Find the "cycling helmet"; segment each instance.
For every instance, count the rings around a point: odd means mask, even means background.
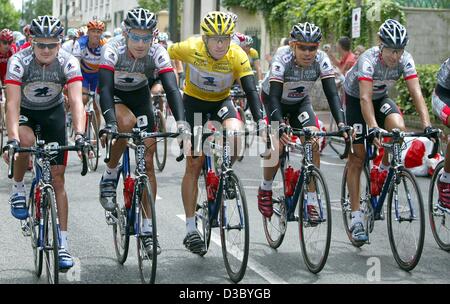
[[[253,44],[253,38],[251,36],[247,35],[245,35],[245,39],[243,43],[241,44],[244,46],[252,46]]]
[[[135,29],[148,30],[153,31],[157,24],[156,15],[147,9],[137,8],[132,10],[128,11],[127,15],[124,21],[124,24],[127,29]]]
[[[87,26],[88,30],[99,30],[103,32],[105,29],[105,25],[102,21],[96,20],[92,20],[88,22]]]
[[[200,25],[202,30],[204,34],[208,36],[215,35],[232,35],[235,27],[235,23],[229,13],[214,11],[208,13],[203,19]]]
[[[166,42],[170,39],[169,38],[168,34],[164,32],[160,32],[157,37],[158,37],[158,41],[161,42]]]
[[[44,16],[40,16],[32,20],[30,28],[30,35],[34,38],[61,38],[62,33],[64,32],[64,28],[61,23],[61,22],[58,18],[51,16],[46,15]]]
[[[13,42],[14,38],[13,36],[13,32],[11,30],[7,29],[4,29],[0,31],[0,41],[2,41]]]
[[[388,19],[380,26],[378,34],[382,43],[385,47],[397,49],[404,49],[408,41],[408,36],[405,27],[397,21],[393,19]]]
[[[115,28],[113,32],[114,36],[117,36],[122,34],[122,29],[118,27],[119,28]]]
[[[322,35],[321,31],[319,27],[311,23],[307,22],[303,23],[299,23],[293,26],[290,34],[291,38],[291,41],[299,42],[312,43],[318,43],[321,41]]]

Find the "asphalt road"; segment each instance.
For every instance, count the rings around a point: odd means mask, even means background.
[[[332,201],[332,241],[327,264],[318,275],[310,274],[302,259],[296,223],[290,223],[283,243],[277,251],[267,245],[263,229],[261,216],[257,208],[256,195],[261,176],[260,161],[258,156],[248,157],[234,167],[244,185],[249,207],[250,237],[250,253],[247,271],[242,283],[382,283],[450,283],[450,254],[439,249],[432,236],[427,213],[425,243],[421,261],[411,273],[405,272],[398,267],[394,259],[389,245],[386,222],[376,222],[371,244],[358,249],[350,244],[344,232],[339,202],[341,178],[344,164],[327,146],[322,156],[322,164]],[[131,237],[129,258],[123,267],[116,262],[111,227],[106,224],[103,210],[98,201],[98,183],[105,166],[101,161],[98,171],[84,177],[80,176],[81,167],[76,155],[71,153],[66,175],[66,187],[70,203],[69,226],[69,239],[70,251],[75,258],[76,266],[66,274],[60,275],[62,283],[140,283],[136,254],[135,238]],[[218,230],[213,231],[211,248],[203,258],[186,251],[182,243],[185,233],[184,213],[180,192],[180,186],[185,164],[175,162],[176,149],[175,147],[162,174],[157,172],[158,186],[157,211],[159,240],[163,251],[158,258],[157,283],[200,284],[210,283],[215,284],[230,283],[223,261]],[[11,216],[8,201],[11,184],[6,175],[7,166],[2,161],[0,165],[0,247],[0,283],[46,283],[45,276],[37,280],[33,273],[33,262],[30,240],[21,234],[19,222]],[[423,197],[427,198],[429,178],[418,178]],[[31,176],[28,172],[25,181],[29,189]]]

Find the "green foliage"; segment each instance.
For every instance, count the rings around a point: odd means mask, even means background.
[[[169,6],[169,1],[167,0],[139,0],[138,3],[140,7],[148,9],[152,12],[158,12],[162,10],[168,10]]]
[[[48,15],[52,15],[52,0],[29,0],[23,3],[24,7],[23,6],[24,13],[23,18],[26,24],[30,24],[31,20],[39,16]]]
[[[422,93],[426,102],[430,117],[433,117],[431,103],[431,99],[432,93],[436,85],[437,81],[436,76],[438,72],[440,65],[416,65],[416,69],[419,76]],[[416,111],[412,100],[410,96],[406,85],[405,80],[402,79],[397,82],[396,86],[396,90],[398,91],[397,103],[404,114],[411,115],[418,115]]]
[[[7,28],[11,29],[12,30],[18,30],[19,28],[20,12],[16,11],[14,7],[10,1],[8,0],[0,0],[0,12],[2,12],[0,15],[0,29]]]

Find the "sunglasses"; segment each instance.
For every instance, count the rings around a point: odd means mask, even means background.
[[[218,44],[219,42],[222,43],[230,43],[231,39],[231,37],[229,36],[216,36],[212,37],[207,37],[208,41]]]
[[[145,43],[149,43],[153,41],[153,35],[151,34],[144,35],[140,35],[130,32],[128,32],[128,37],[134,42],[138,42],[142,40]]]
[[[317,45],[308,45],[300,44],[296,44],[294,45],[298,46],[301,51],[308,51],[312,52],[317,51],[319,46]]]
[[[2,41],[0,42],[4,45],[11,45],[12,44],[12,40],[11,42],[7,41]]]
[[[37,47],[38,49],[45,50],[43,49],[48,48],[49,50],[53,50],[54,49],[58,46],[59,42],[51,43],[34,42],[33,41],[33,45]]]

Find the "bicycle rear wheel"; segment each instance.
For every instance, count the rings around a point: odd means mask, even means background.
[[[240,281],[245,274],[248,259],[249,247],[249,228],[247,204],[244,189],[239,179],[233,172],[229,172],[225,178],[225,184],[222,196],[222,200],[220,210],[220,229],[222,252],[227,272],[231,280],[236,283]]]
[[[90,171],[93,172],[97,170],[99,159],[99,140],[98,136],[99,132],[97,123],[97,119],[94,111],[91,111],[88,115],[88,121],[86,133],[88,143],[91,145],[93,154],[94,154],[92,158],[88,157],[88,166]]]
[[[155,205],[150,185],[147,179],[142,179],[139,183],[136,188],[135,192],[138,197],[139,204],[138,205],[138,217],[134,220],[138,222],[140,232],[137,238],[137,251],[139,271],[142,283],[152,284],[155,283],[157,263],[157,245],[156,247],[157,233],[156,216]],[[143,236],[142,230],[143,220],[146,219],[151,219],[152,223],[152,230],[151,235],[153,242],[153,244],[151,252],[147,252],[140,237]],[[148,206],[147,212],[144,207],[144,206]]]
[[[113,229],[113,238],[115,251],[117,259],[120,264],[124,264],[126,260],[128,255],[130,234],[128,212],[130,211],[125,207],[124,198],[124,187],[117,186],[117,193],[116,198],[117,204],[116,208],[111,214],[113,221],[112,227]],[[120,174],[118,185],[123,185],[123,179],[124,175]]]
[[[29,219],[29,224],[31,235],[31,244],[33,252],[34,261],[35,273],[38,278],[42,275],[43,256],[43,251],[39,249],[39,221],[41,216],[38,204],[35,199],[36,195],[35,196],[36,191],[41,191],[35,185],[32,189],[32,193],[29,200],[30,215]]]
[[[205,252],[201,256],[207,253],[209,247],[211,235],[211,223],[210,212],[206,189],[206,173],[204,173],[199,179],[196,196],[197,197],[196,214],[195,212],[196,225],[201,237],[204,242],[205,246]]]
[[[157,166],[159,171],[162,172],[165,166],[167,158],[167,138],[162,138],[164,139],[156,139],[156,146],[155,157]],[[158,110],[157,113],[157,117],[155,117],[157,121],[157,126],[158,132],[162,132],[162,133],[166,132],[166,120],[162,112]]]
[[[57,220],[56,203],[54,194],[53,190],[45,189],[43,194],[44,212],[44,240],[45,262],[46,267],[47,279],[48,283],[53,284],[59,284],[59,267],[58,254],[59,246]]]
[[[438,202],[439,194],[437,186],[437,182],[444,167],[444,159],[436,166],[435,171],[431,180],[429,189],[428,206],[429,218],[432,232],[435,239],[440,248],[446,251],[450,251],[450,213],[444,209],[440,207]]]
[[[401,269],[408,271],[414,269],[420,259],[423,248],[425,229],[425,222],[423,202],[421,194],[415,178],[410,171],[404,168],[398,168],[397,178],[390,186],[387,209],[387,220],[389,240],[394,257]]]
[[[307,177],[310,181],[315,187],[319,207],[317,211],[319,214],[318,220],[312,220],[308,214],[305,202],[306,194],[309,186],[305,183],[300,195],[300,208],[298,208],[300,245],[301,245],[303,259],[309,270],[313,273],[317,273],[321,271],[326,263],[328,256],[330,246],[332,225],[330,199],[328,189],[325,181],[320,170],[315,167],[311,167]]]
[[[270,247],[275,249],[279,247],[282,243],[287,229],[287,212],[284,191],[284,182],[283,169],[279,169],[273,180],[272,193],[273,214],[270,219],[262,216],[263,220],[263,225],[266,239]]]
[[[374,224],[373,208],[370,202],[370,182],[368,170],[365,166],[360,179],[360,211],[362,212],[364,220],[363,222],[365,231],[367,235],[373,230]],[[360,247],[366,243],[362,242],[357,242],[353,240],[352,236],[352,232],[350,231],[351,225],[351,211],[352,213],[349,191],[348,192],[347,177],[348,167],[346,166],[343,173],[341,191],[341,205],[343,218],[344,228],[347,235],[352,245],[356,247]]]
[[[5,112],[4,109],[4,103],[0,103],[0,150],[1,152],[3,148],[4,138],[4,133],[6,130]]]

